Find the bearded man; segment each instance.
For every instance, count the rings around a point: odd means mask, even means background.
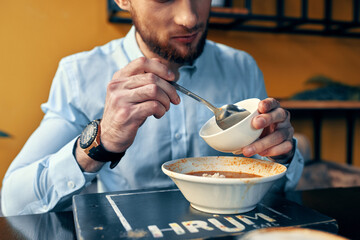
[[[264,128],[261,138],[242,149],[242,154],[247,157],[265,158],[285,164],[288,168],[285,179],[278,189],[289,190],[295,188],[303,169],[303,160],[296,148],[296,142],[293,138],[293,130],[288,112],[280,107],[278,101],[267,97],[262,74],[253,58],[246,53],[206,39],[211,0],[115,0],[119,7],[130,12],[134,25],[126,36],[90,51],[77,54],[62,59],[53,81],[48,101],[41,106],[45,114],[43,120],[9,168],[3,181],[2,196],[2,209],[5,215],[26,214],[65,210],[71,207],[71,196],[79,193],[97,177],[98,192],[103,192],[173,186],[173,182],[161,171],[161,165],[166,161],[188,157],[225,155],[208,146],[199,136],[200,127],[213,115],[208,109],[188,97],[179,96],[170,82],[175,81],[219,106],[249,98],[261,98],[258,110],[260,115],[251,121],[254,128]]]

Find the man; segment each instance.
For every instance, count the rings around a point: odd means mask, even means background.
[[[275,99],[267,98],[262,75],[254,60],[246,53],[206,40],[207,24],[212,0],[115,0],[118,5],[132,14],[134,26],[125,38],[115,40],[101,47],[65,58],[60,63],[51,88],[48,102],[42,105],[45,115],[43,120],[9,168],[3,182],[2,195],[2,209],[6,215],[24,214],[63,210],[71,206],[71,197],[81,191],[97,176],[99,191],[110,191],[169,186],[173,184],[169,178],[161,172],[161,164],[172,159],[196,156],[224,155],[208,146],[198,135],[199,128],[213,115],[206,107],[187,97],[179,96],[170,82],[174,80],[218,106],[254,97],[264,99],[259,105],[260,114],[252,123],[255,128],[265,128],[260,139],[241,150],[244,156],[269,157],[288,166],[284,190],[294,188],[302,172],[303,162],[293,140],[293,130],[288,112],[281,108]]]

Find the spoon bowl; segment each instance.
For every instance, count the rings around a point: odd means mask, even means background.
[[[215,115],[216,122],[219,127],[223,130],[225,130],[233,126],[241,121],[251,114],[250,113],[249,111],[245,109],[232,104],[228,104],[220,108],[216,108],[221,112]]]
[[[219,108],[218,108],[214,106],[206,100],[202,98],[190,91],[175,82],[170,82],[177,90],[198,101],[199,102],[204,104],[214,113],[216,122],[219,127],[223,130],[225,130],[236,124],[244,119],[251,114],[248,110],[247,110],[238,106],[231,104],[226,105]]]

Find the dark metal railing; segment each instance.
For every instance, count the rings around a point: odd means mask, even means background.
[[[309,34],[326,36],[349,37],[360,37],[360,0],[352,0],[351,4],[352,12],[352,20],[335,20],[333,17],[333,0],[323,0],[323,5],[324,9],[323,18],[309,18],[309,0],[301,0],[300,17],[291,17],[285,15],[285,11],[287,0],[275,0],[276,11],[273,15],[257,14],[253,13],[253,0],[242,0],[242,7],[234,7],[235,0],[226,0],[224,3],[224,8],[213,8],[209,25],[210,28],[245,31],[266,32],[280,33],[299,34]],[[115,23],[131,23],[131,16],[124,16],[123,11],[115,4],[113,0],[108,0],[108,9],[109,21]],[[220,18],[227,21],[218,21]]]

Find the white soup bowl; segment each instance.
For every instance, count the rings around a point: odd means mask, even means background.
[[[287,168],[280,164],[269,161],[256,159],[239,157],[222,157],[203,157],[187,158],[169,161],[162,165],[162,171],[172,179],[184,196],[190,203],[192,207],[203,212],[223,214],[232,214],[245,212],[253,210],[275,182],[285,175]],[[241,172],[259,175],[262,177],[248,178],[217,178],[189,175],[187,173],[198,171],[222,171]]]

